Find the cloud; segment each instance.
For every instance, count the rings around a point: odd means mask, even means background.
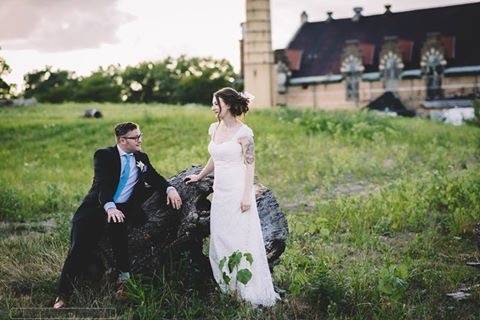
[[[133,20],[134,16],[118,10],[115,0],[3,0],[0,3],[0,20],[2,24],[0,31],[0,45],[7,50],[35,50],[47,52],[65,51],[99,47],[103,44],[113,44],[119,41],[116,34],[119,27]]]

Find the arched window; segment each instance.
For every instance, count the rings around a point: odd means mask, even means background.
[[[351,54],[343,60],[341,67],[341,71],[345,78],[346,84],[346,101],[352,101],[359,102],[359,86],[361,75],[364,70],[361,59]]]
[[[404,65],[399,55],[389,50],[386,54],[384,54],[380,60],[379,68],[381,75],[385,91],[396,92],[398,87],[398,82],[400,78],[401,73],[404,67]]]
[[[441,98],[443,97],[442,83],[442,79],[446,63],[447,63],[442,52],[436,48],[432,47],[424,53],[422,57],[421,62],[422,71],[425,77],[426,85],[426,96],[427,100],[431,100]]]

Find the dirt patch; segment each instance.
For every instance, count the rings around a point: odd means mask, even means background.
[[[53,231],[57,227],[56,223],[53,218],[45,221],[35,222],[28,222],[24,223],[14,222],[0,222],[0,240],[8,238],[22,237],[30,235],[36,235],[46,233]]]
[[[353,181],[351,182],[343,183],[335,185],[326,190],[323,188],[318,188],[314,190],[308,195],[299,195],[294,201],[287,203],[281,205],[283,209],[295,211],[296,210],[300,210],[304,212],[313,211],[315,208],[319,200],[331,200],[339,197],[362,196],[367,196],[373,193],[380,191],[381,187],[380,186],[367,181]]]
[[[366,196],[372,193],[380,191],[380,186],[371,183],[366,181],[355,181],[353,182],[349,182],[344,184],[340,184],[334,187],[331,191],[327,192],[325,198],[334,198],[342,196]]]
[[[379,241],[391,247],[397,248],[402,250],[406,249],[406,248],[412,240],[414,240],[417,235],[417,233],[411,232],[405,232],[401,233],[397,233],[390,237],[391,236],[385,236],[383,235],[379,236]]]

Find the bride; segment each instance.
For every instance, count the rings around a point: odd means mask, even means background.
[[[249,110],[248,106],[253,97],[249,97],[231,88],[224,88],[214,93],[212,101],[212,111],[216,114],[218,122],[211,124],[209,128],[210,142],[208,146],[208,150],[211,156],[202,171],[197,175],[191,175],[185,178],[187,184],[199,181],[214,170],[213,194],[210,217],[210,235],[209,256],[213,274],[222,291],[237,294],[243,299],[255,305],[272,306],[280,296],[274,291],[271,275],[269,270],[259,217],[257,210],[253,185],[255,159],[253,133],[249,127],[240,121],[239,117],[243,115]]]

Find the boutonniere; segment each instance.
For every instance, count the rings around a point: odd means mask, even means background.
[[[139,161],[138,162],[137,160],[136,165],[140,170],[143,174],[144,171],[145,173],[147,169],[147,167],[143,162]]]

